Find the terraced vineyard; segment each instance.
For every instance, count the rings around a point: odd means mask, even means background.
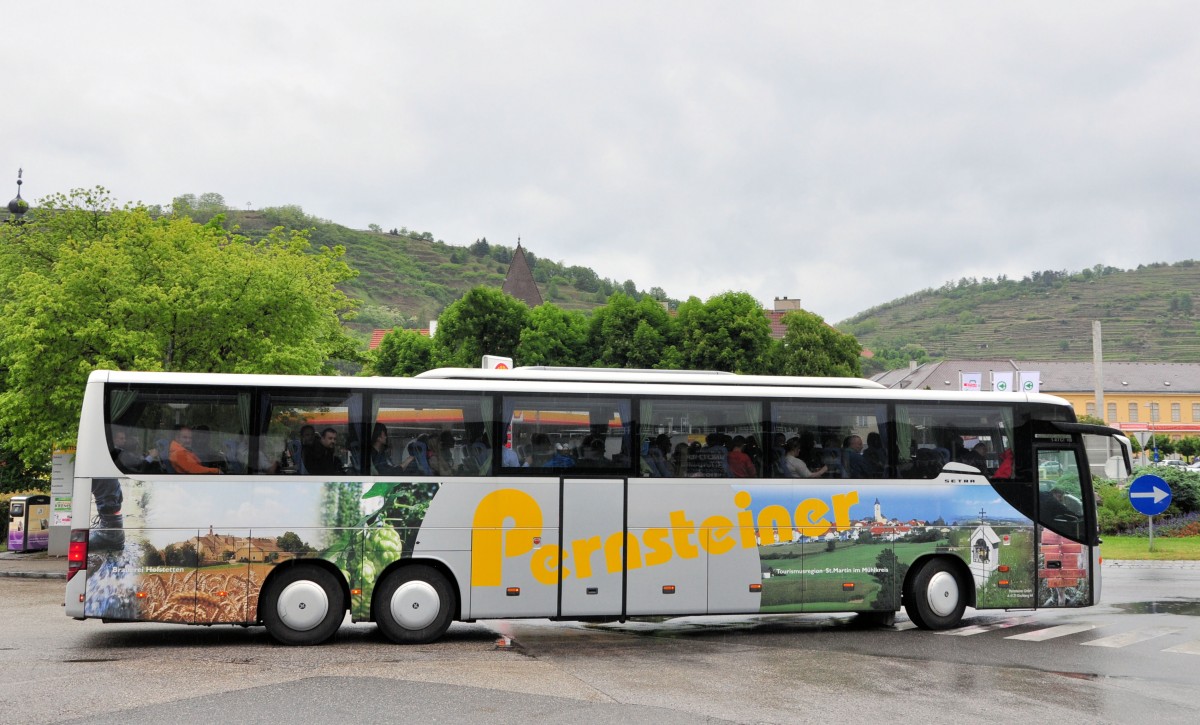
[[[1092,352],[1092,321],[1102,321],[1105,359],[1127,361],[1200,362],[1200,299],[1193,310],[1193,294],[1200,291],[1200,263],[1191,260],[1168,265],[1153,265],[1127,271],[1097,268],[1080,273],[1040,273],[1019,282],[1010,280],[961,283],[918,293],[863,313],[838,325],[839,329],[855,334],[864,346],[871,349],[914,343],[922,345],[933,358],[1004,358],[1061,361],[1090,360]]]

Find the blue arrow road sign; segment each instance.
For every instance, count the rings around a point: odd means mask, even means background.
[[[1163,513],[1169,506],[1172,500],[1172,494],[1169,484],[1159,476],[1147,474],[1138,477],[1129,484],[1128,493],[1131,504],[1139,512],[1148,516],[1153,516]]]

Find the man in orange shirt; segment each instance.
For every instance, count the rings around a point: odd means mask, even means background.
[[[187,426],[181,426],[177,429],[175,437],[170,444],[169,461],[174,471],[178,473],[207,474],[220,474],[221,470],[216,467],[211,467],[203,465],[197,456],[190,449],[192,445],[193,435],[192,429]]]

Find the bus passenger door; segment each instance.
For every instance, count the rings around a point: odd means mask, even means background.
[[[1088,532],[1094,530],[1092,515],[1094,505],[1083,492],[1077,452],[1074,448],[1052,448],[1038,447],[1037,454],[1038,506],[1038,553],[1037,594],[1038,606],[1047,607],[1087,606],[1092,603],[1090,583],[1090,548],[1087,544]]]
[[[560,575],[560,612],[562,616],[616,616],[623,613],[624,597],[624,544],[626,479],[565,479],[561,481],[562,491],[562,565]]]

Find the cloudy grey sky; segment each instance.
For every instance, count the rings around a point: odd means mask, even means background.
[[[356,228],[407,226],[457,245],[480,238],[512,246],[519,235],[533,253],[681,298],[747,290],[769,307],[774,296],[791,296],[832,323],[902,295],[964,277],[1022,276],[1034,270],[1194,259],[1200,207],[1200,2],[937,3],[439,2],[22,3],[6,7],[0,51],[5,90],[0,112],[0,190],[12,198],[17,167],[25,168],[25,199],[102,184],[119,200],[166,204],[177,194],[216,191],[235,207],[297,204],[308,213]]]

